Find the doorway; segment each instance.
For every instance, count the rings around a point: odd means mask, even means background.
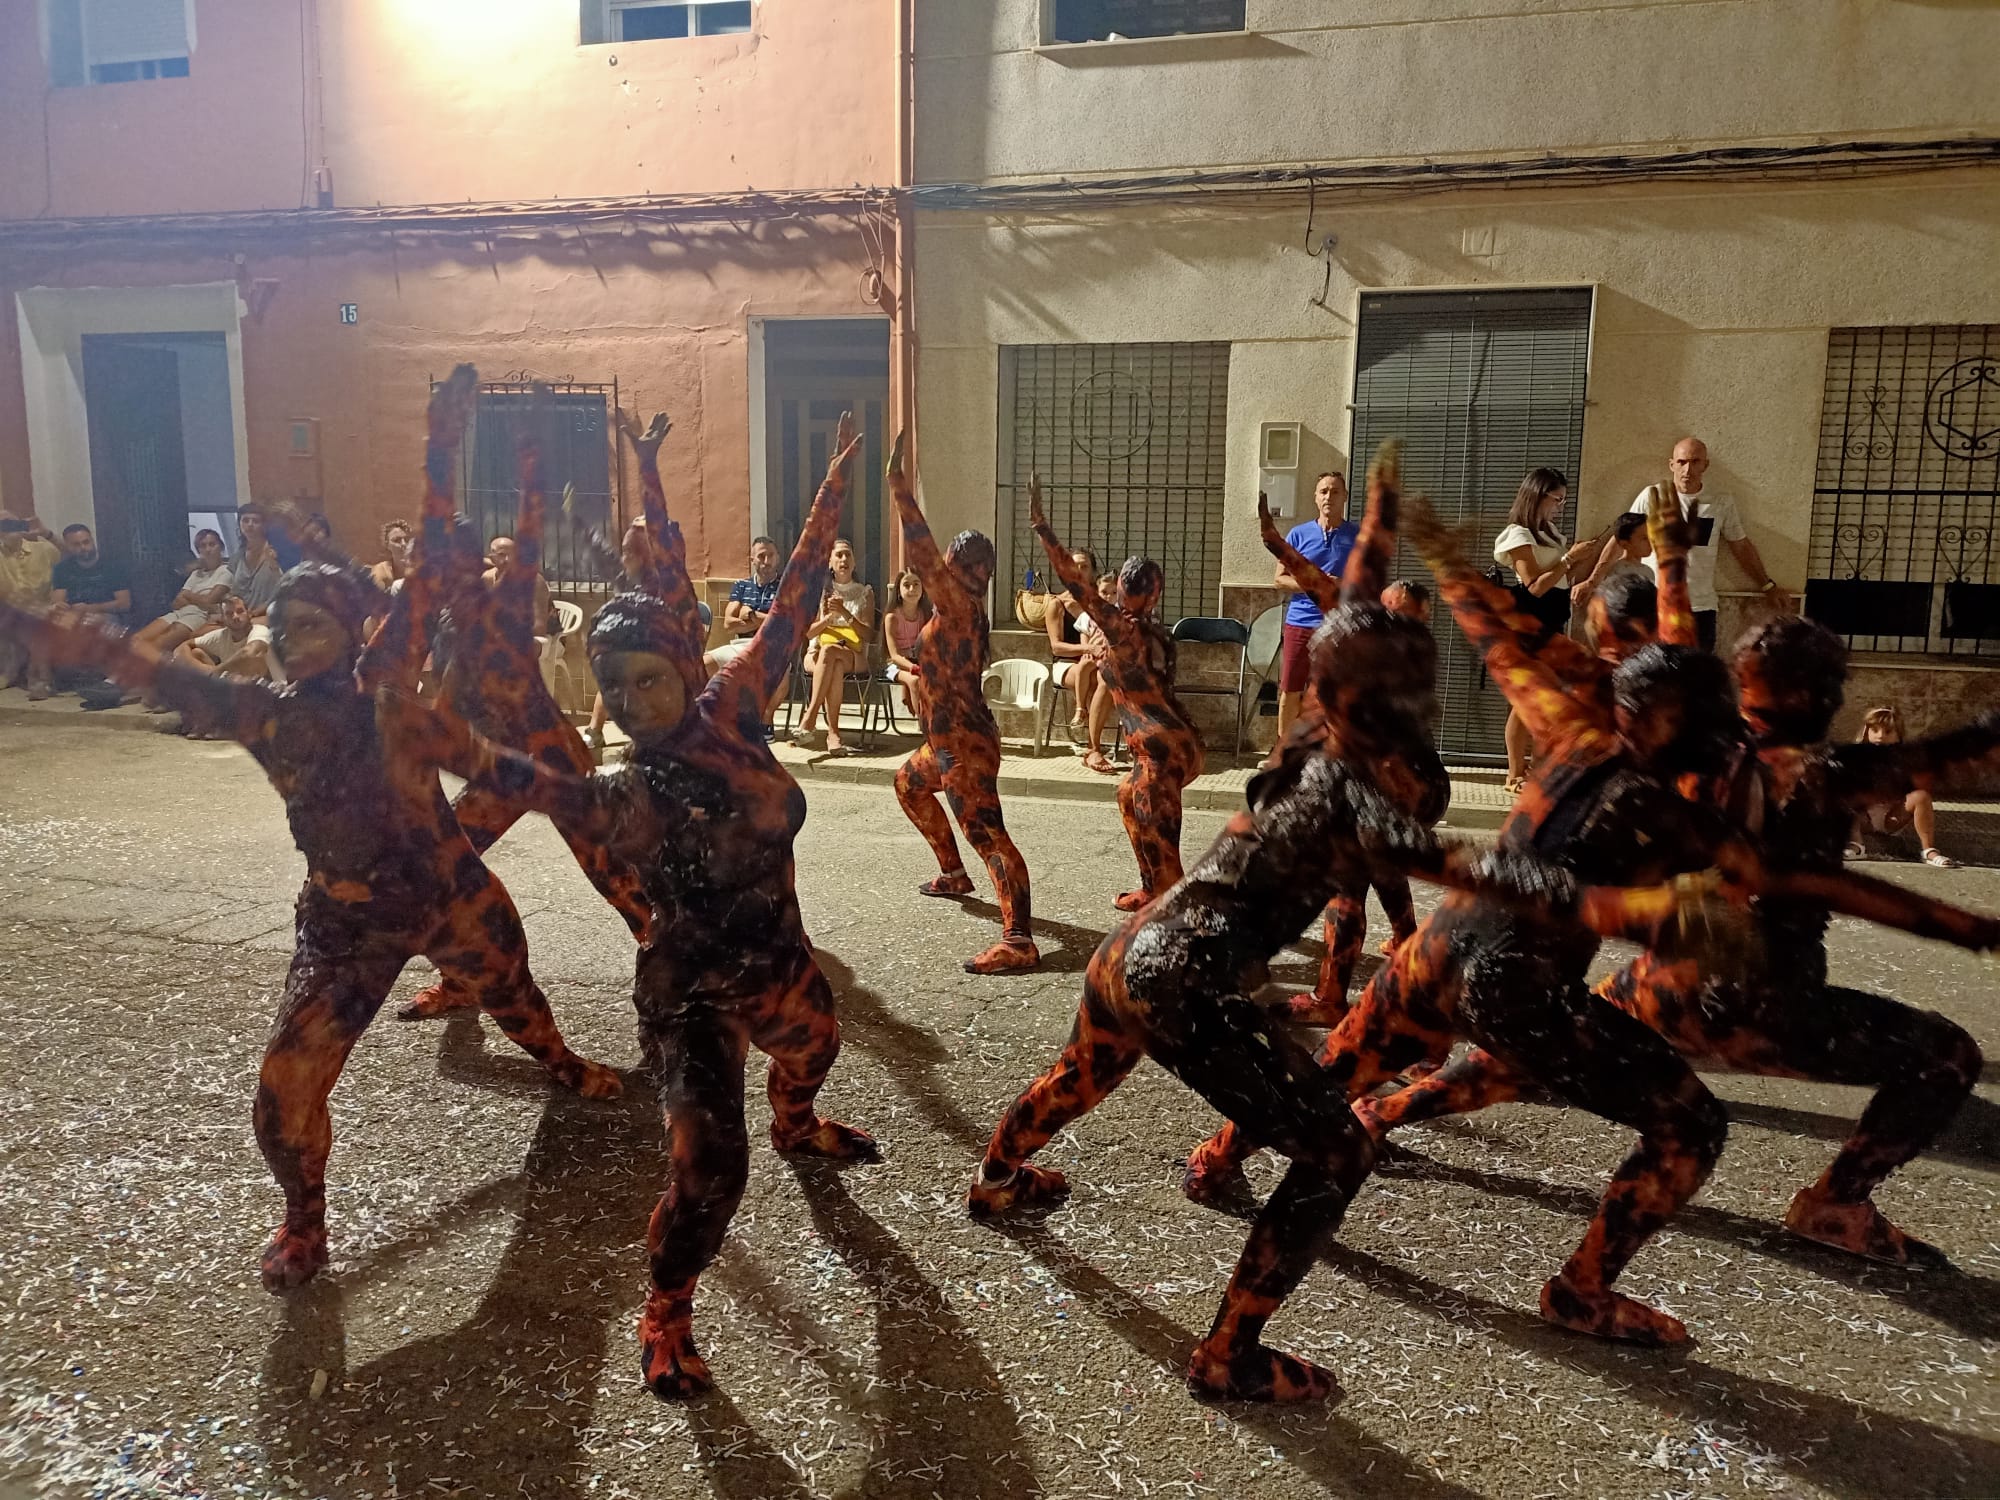
[[[83,392],[89,438],[91,492],[100,551],[130,570],[136,619],[160,614],[177,589],[195,531],[209,526],[221,532],[228,550],[235,551],[239,500],[228,353],[222,333],[202,332],[162,334],[90,333],[82,336]]]
[[[842,532],[855,546],[857,578],[874,586],[879,607],[892,592],[887,569],[894,550],[888,537],[882,471],[892,434],[888,432],[889,323],[886,319],[770,319],[760,321],[761,341],[753,334],[753,393],[757,387],[760,343],[764,448],[762,485],[753,485],[752,530],[769,534],[788,556],[833,454],[833,439],[841,412],[851,410],[865,440],[850,472]]]

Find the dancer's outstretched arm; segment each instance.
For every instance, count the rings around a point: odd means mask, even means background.
[[[456,543],[452,486],[457,457],[477,394],[477,375],[473,365],[461,364],[433,393],[428,407],[424,497],[417,560],[357,664],[356,677],[365,692],[391,681],[414,687],[431,646],[427,622],[444,598]]]
[[[99,673],[128,688],[150,693],[162,702],[253,750],[267,738],[275,725],[278,693],[264,680],[205,672],[174,660],[127,632],[67,619],[56,613],[38,614],[0,602],[0,637],[35,643],[47,651],[52,666],[85,668]]]
[[[1773,873],[1767,876],[1763,895],[1809,902],[1841,914],[1973,951],[1989,951],[2000,947],[2000,921],[1854,871],[1836,872],[1803,872]]]
[[[966,626],[974,620],[983,601],[974,598],[955,574],[937,544],[910,485],[903,466],[905,435],[898,433],[884,473],[901,528],[906,562],[919,576],[936,612],[955,624]]]
[[[1649,538],[1656,560],[1656,638],[1662,643],[1697,648],[1699,639],[1691,601],[1688,578],[1688,553],[1693,539],[1671,484],[1649,486],[1647,519]]]
[[[1411,502],[1407,532],[1422,558],[1429,564],[1462,632],[1483,655],[1490,674],[1525,721],[1536,740],[1545,743],[1586,728],[1609,729],[1596,712],[1564,690],[1564,679],[1544,658],[1561,643],[1581,656],[1580,648],[1560,635],[1552,636],[1540,654],[1530,651],[1525,644],[1539,627],[1512,609],[1512,596],[1474,571],[1459,551],[1455,540],[1420,496]]]
[[[1323,613],[1337,609],[1341,601],[1341,582],[1325,572],[1291,545],[1287,537],[1279,531],[1265,495],[1260,493],[1258,499],[1260,532],[1265,549],[1277,560],[1280,567]]]
[[[802,647],[804,630],[826,590],[832,548],[840,529],[846,491],[846,468],[863,437],[855,431],[851,413],[842,413],[836,429],[834,454],[782,576],[777,594],[749,646],[727,663],[708,688],[724,721],[761,724],[764,709],[784,683],[792,661]]]
[[[437,711],[399,684],[388,684],[376,693],[376,719],[387,755],[423,769],[442,769],[487,787],[525,809],[542,813],[623,859],[636,860],[656,848],[667,833],[665,805],[651,795],[639,771],[622,766],[587,775],[557,769],[477,734],[458,715]]]
[[[1970,724],[1932,736],[1900,743],[1874,744],[1863,742],[1833,746],[1829,750],[1833,794],[1841,805],[1855,811],[1900,798],[1916,787],[1928,790],[1953,773],[1975,767],[2000,752],[2000,710],[1988,710]]]
[[[1114,650],[1127,646],[1134,638],[1136,626],[1115,603],[1096,603],[1094,608],[1096,583],[1074,560],[1048,522],[1041,503],[1041,493],[1038,476],[1031,476],[1029,489],[1031,526],[1044,546],[1053,570],[1071,596],[1090,612],[1092,621],[1101,631]]]
[[[1349,553],[1342,576],[1341,599],[1348,603],[1375,603],[1387,585],[1395,548],[1400,505],[1400,461],[1403,445],[1401,439],[1390,438],[1381,443],[1370,464],[1366,479],[1366,507],[1356,540]]]
[[[632,444],[640,464],[642,504],[654,568],[647,587],[668,605],[691,656],[698,659],[705,649],[707,631],[701,623],[697,598],[687,564],[685,542],[679,527],[668,516],[658,465],[658,451],[672,427],[666,413],[655,413],[645,430],[639,429],[636,414],[619,412],[620,430]]]

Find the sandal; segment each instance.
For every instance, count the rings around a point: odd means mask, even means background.
[[[1856,860],[1864,858],[1866,854],[1865,846],[1857,841],[1849,841],[1843,848],[1842,855],[1844,860]]]
[[[1921,855],[1922,860],[1925,864],[1942,869],[1955,869],[1962,868],[1961,862],[1933,847],[1924,849]]]
[[[1518,796],[1525,788],[1527,777],[1523,775],[1508,780],[1503,783],[1503,792],[1510,796]]]

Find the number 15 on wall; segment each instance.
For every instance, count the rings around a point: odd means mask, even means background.
[[[341,303],[338,309],[338,321],[344,325],[353,325],[358,324],[358,304],[352,303]]]

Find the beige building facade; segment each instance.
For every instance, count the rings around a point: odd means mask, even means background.
[[[1288,482],[1262,449],[1271,428],[1293,462],[1296,516],[1320,468],[1360,468],[1378,436],[1409,436],[1411,476],[1487,545],[1525,468],[1546,462],[1569,472],[1572,534],[1596,532],[1664,470],[1674,439],[1698,433],[1714,455],[1709,488],[1735,495],[1772,575],[1892,666],[1921,667],[1904,692],[1982,692],[1985,656],[1996,479],[2000,297],[2000,102],[1983,61],[2000,54],[2000,12],[1986,7],[1794,0],[1635,5],[1269,0],[1150,7],[1217,30],[1154,38],[1056,39],[1132,28],[1119,1],[1006,0],[980,7],[921,4],[916,34],[916,316],[925,495],[940,524],[994,526],[1015,569],[1031,563],[1018,513],[1024,468],[1056,469],[1057,521],[1100,550],[1162,550],[1183,579],[1181,611],[1251,615],[1273,597],[1254,518],[1257,494]],[[1463,751],[1497,750],[1489,688],[1461,673]],[[1725,629],[1755,601],[1724,597]],[[1724,591],[1744,583],[1725,558]]]

